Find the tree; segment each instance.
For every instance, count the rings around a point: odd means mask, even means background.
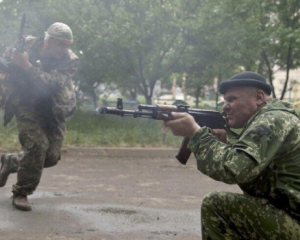
[[[166,79],[175,71],[179,60],[186,47],[187,43],[183,37],[186,33],[182,28],[180,10],[177,1],[157,0],[148,0],[144,1],[121,1],[110,3],[106,2],[102,3],[106,10],[106,21],[102,23],[102,27],[99,36],[99,40],[101,44],[99,51],[99,57],[116,69],[122,78],[118,78],[118,86],[131,90],[133,89],[144,96],[147,103],[150,105],[154,87],[157,81]]]
[[[63,0],[3,0],[0,4],[0,31],[2,38],[0,47],[2,51],[16,39],[22,13],[26,11],[28,23],[32,27],[25,32],[36,36],[41,35],[49,25],[56,21],[66,22],[74,31],[74,42],[72,48],[81,58],[79,69],[75,79],[79,89],[92,97],[95,107],[97,103],[97,89],[100,84],[112,84],[118,87],[123,94],[129,98],[134,98],[139,94],[143,95],[147,103],[151,103],[154,86],[159,79],[163,84],[174,74],[187,74],[188,83],[195,88],[194,96],[199,99],[199,89],[206,84],[212,84],[214,79],[222,80],[241,70],[247,70],[256,71],[266,76],[272,85],[274,76],[274,65],[286,70],[286,77],[284,87],[280,97],[283,98],[289,81],[289,71],[300,66],[299,57],[299,0],[245,0],[238,3],[233,0],[214,1],[206,0],[197,1],[179,0]],[[272,92],[275,98],[275,85]]]
[[[224,27],[224,31],[235,29],[235,34],[229,39],[237,45],[231,52],[237,56],[236,66],[240,65],[245,70],[254,70],[268,77],[270,83],[273,87],[273,96],[276,97],[275,91],[275,87],[273,83],[275,66],[279,66],[281,69],[286,70],[286,78],[280,99],[283,99],[286,91],[289,78],[289,70],[299,67],[299,61],[295,56],[299,56],[298,38],[299,40],[299,1],[295,0],[268,1],[268,0],[261,1],[249,0],[241,2],[237,5],[235,1],[232,0],[222,1],[221,15],[220,13],[221,21],[225,23],[227,18],[231,19],[231,23]]]
[[[198,107],[198,100],[200,96],[200,91],[206,85],[212,86],[217,78],[217,85],[221,81],[223,76],[230,76],[242,63],[238,62],[241,58],[241,54],[238,50],[243,43],[239,37],[241,35],[239,27],[232,23],[232,16],[223,8],[229,8],[228,1],[201,1],[193,4],[191,3],[185,6],[185,10],[194,16],[186,27],[190,33],[188,36],[188,47],[183,58],[185,69],[189,77],[189,83],[194,89],[194,95],[196,98],[196,104]],[[218,100],[218,94],[216,94],[216,107]]]

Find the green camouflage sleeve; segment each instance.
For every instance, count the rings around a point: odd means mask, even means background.
[[[50,96],[52,100],[52,111],[55,117],[60,121],[65,121],[71,118],[74,113],[76,109],[76,99],[75,88],[72,79],[73,76],[76,72],[79,59],[75,59],[66,63],[58,69],[54,70],[50,72],[46,72],[41,69],[37,67],[33,67],[28,71],[28,75],[31,82],[33,84],[39,89],[40,93]]]
[[[201,128],[190,140],[189,147],[196,156],[198,170],[216,180],[231,184],[237,184],[251,181],[255,178],[269,165],[271,161],[285,152],[293,150],[293,144],[284,144],[285,141],[298,143],[300,139],[290,139],[295,126],[299,124],[299,120],[295,115],[282,111],[269,111],[256,117],[247,127],[236,143],[231,145],[220,142],[217,138],[212,135],[210,129],[205,127]],[[292,138],[297,138],[295,133]]]
[[[54,70],[49,73],[44,71],[38,67],[31,67],[31,68],[28,72],[29,77],[32,82],[36,86],[41,89],[56,90],[57,88],[64,87],[68,81],[72,78],[75,73],[77,69],[78,62],[79,61],[75,60],[73,61],[68,63],[68,65],[63,68]]]

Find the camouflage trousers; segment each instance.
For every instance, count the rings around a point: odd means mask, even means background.
[[[48,118],[37,112],[36,112],[34,108],[23,107],[19,107],[16,112],[16,116],[19,135],[19,140],[22,147],[22,151],[18,153],[7,153],[4,157],[9,160],[12,173],[17,172],[17,183],[13,187],[12,193],[26,195],[32,194],[39,184],[42,174],[43,168],[54,166],[60,159],[61,149],[64,137],[65,127],[65,123],[54,124],[50,122]]]
[[[216,240],[220,239],[225,240],[245,239],[260,240],[293,240],[300,239],[300,223],[291,217],[284,211],[276,208],[265,199],[256,198],[251,196],[242,194],[225,192],[212,192],[205,197],[202,203],[201,212],[202,236],[202,240]]]

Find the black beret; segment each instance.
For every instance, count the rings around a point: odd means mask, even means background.
[[[270,96],[272,88],[271,85],[267,83],[265,78],[261,75],[257,73],[249,71],[245,71],[237,74],[228,79],[222,81],[219,87],[219,91],[221,94],[225,94],[228,89],[235,87],[256,87],[263,90],[264,91]]]

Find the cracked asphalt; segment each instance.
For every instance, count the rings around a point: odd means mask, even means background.
[[[63,152],[62,159],[57,166],[44,170],[41,182],[34,194],[29,196],[33,210],[29,212],[23,212],[14,208],[11,203],[11,187],[16,181],[16,174],[12,174],[9,178],[6,186],[0,189],[0,212],[1,216],[0,227],[0,240],[38,240],[42,239],[51,240],[144,240],[152,239],[157,240],[192,240],[201,239],[200,218],[200,209],[201,201],[207,193],[217,190],[240,192],[239,187],[232,185],[228,185],[212,180],[197,170],[194,157],[190,158],[186,166],[181,165],[175,158],[178,149],[103,148],[77,148],[73,147]]]

